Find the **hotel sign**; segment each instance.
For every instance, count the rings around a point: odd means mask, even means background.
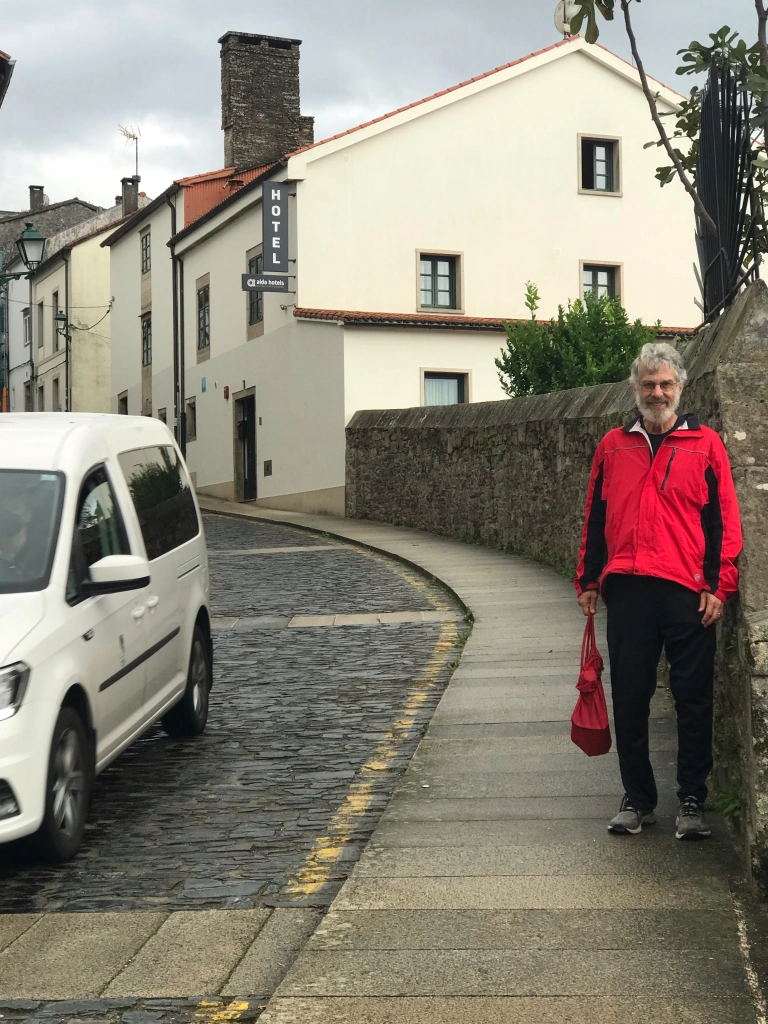
[[[263,219],[262,237],[263,241],[263,265],[265,273],[288,274],[288,184],[284,182],[275,182],[265,181],[263,185],[263,201],[262,205]]]

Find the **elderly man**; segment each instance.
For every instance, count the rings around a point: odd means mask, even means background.
[[[605,601],[617,751],[625,794],[619,810],[607,828],[617,834],[636,834],[656,820],[657,789],[649,757],[648,720],[662,646],[670,666],[670,684],[677,712],[679,808],[676,823],[676,839],[701,839],[712,835],[703,810],[712,763],[712,697],[717,621],[722,617],[725,601],[738,591],[737,557],[742,547],[740,516],[727,454],[719,435],[692,415],[677,415],[687,374],[678,352],[670,344],[645,344],[630,373],[640,415],[624,426],[610,431],[598,445],[589,482],[579,564],[575,584],[584,615],[596,614],[598,593]]]

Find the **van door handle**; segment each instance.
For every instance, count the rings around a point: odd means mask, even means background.
[[[140,606],[132,610],[132,615],[135,620],[141,619],[144,615],[146,610],[144,606]]]
[[[155,608],[159,602],[159,598],[156,594],[147,598],[146,602],[146,606],[151,609]]]

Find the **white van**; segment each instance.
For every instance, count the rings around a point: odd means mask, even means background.
[[[181,454],[168,427],[156,419],[112,415],[13,413],[0,415],[0,843],[31,835],[49,860],[63,861],[75,855],[83,835],[93,778],[159,718],[172,735],[198,735],[206,726],[212,671],[208,562],[199,510]]]

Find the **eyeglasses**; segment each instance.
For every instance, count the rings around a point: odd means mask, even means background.
[[[677,381],[668,381],[656,382],[644,381],[639,386],[641,391],[646,394],[652,394],[658,385],[665,394],[672,394],[677,388],[679,386]]]

